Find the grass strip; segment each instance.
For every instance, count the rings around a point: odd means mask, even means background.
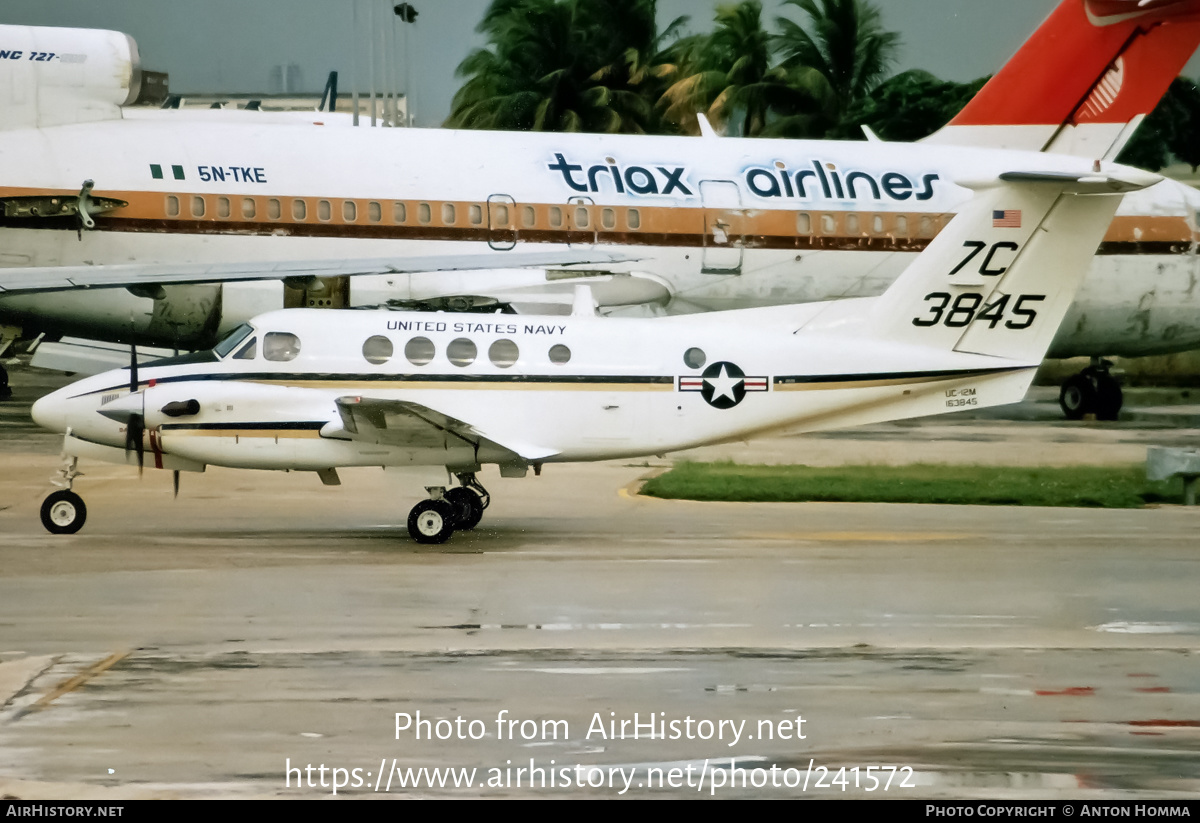
[[[1177,481],[1148,482],[1143,466],[1014,467],[914,464],[902,466],[848,466],[829,468],[794,465],[740,465],[732,462],[702,463],[684,462],[646,483],[640,493],[661,498],[740,502],[795,502],[820,501],[917,503],[1028,506],[1138,508],[1153,503],[1182,503],[1182,484]]]

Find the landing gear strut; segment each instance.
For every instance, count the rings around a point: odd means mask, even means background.
[[[410,535],[416,542],[426,544],[438,544],[446,542],[455,530],[471,530],[480,522],[484,511],[490,503],[490,495],[478,481],[473,473],[461,473],[457,475],[461,485],[450,489],[443,487],[427,487],[430,498],[422,501],[412,508],[408,520],[408,528]]]
[[[82,528],[86,520],[87,510],[82,498],[72,491],[73,480],[82,474],[77,469],[78,457],[67,457],[64,453],[64,465],[59,471],[59,478],[52,478],[52,482],[63,488],[48,495],[41,507],[40,514],[43,525],[51,534],[74,534]]]
[[[12,391],[9,384],[9,378],[8,373],[4,366],[0,363],[0,401],[9,400],[12,396]]]
[[[1117,420],[1123,403],[1123,395],[1118,381],[1110,372],[1112,362],[1096,357],[1088,367],[1064,381],[1060,393],[1060,406],[1067,419],[1078,420],[1089,414],[1094,414],[1097,420]]]

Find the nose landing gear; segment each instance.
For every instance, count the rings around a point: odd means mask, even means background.
[[[40,515],[43,526],[52,534],[74,534],[82,528],[86,520],[87,512],[83,499],[72,491],[73,480],[82,475],[77,469],[78,458],[73,456],[69,457],[64,454],[64,463],[56,478],[52,478],[51,482],[63,488],[48,495],[41,506]]]

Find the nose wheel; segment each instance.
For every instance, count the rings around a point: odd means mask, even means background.
[[[71,490],[60,490],[50,494],[43,502],[40,513],[43,526],[52,534],[74,534],[82,528],[86,520],[87,511],[83,499]]]

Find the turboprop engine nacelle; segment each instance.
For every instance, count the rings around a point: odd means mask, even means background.
[[[132,103],[140,92],[142,72],[136,42],[126,34],[102,30],[0,25],[0,107],[5,113],[2,129],[42,127],[120,118],[120,107]]]

